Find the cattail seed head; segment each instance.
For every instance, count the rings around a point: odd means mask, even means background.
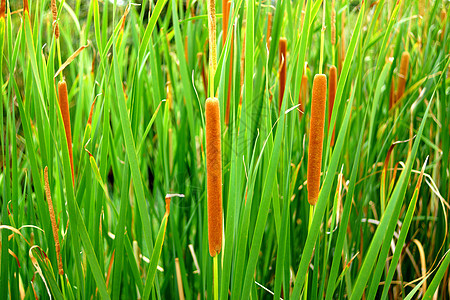
[[[47,165],[44,170],[44,180],[46,196],[48,204],[48,206],[50,217],[52,228],[55,245],[59,274],[62,275],[64,274],[62,262],[60,254],[60,248],[58,232],[58,228],[56,222],[55,214],[51,197],[51,193],[49,185],[48,174],[48,170]]]
[[[272,30],[272,13],[270,12],[269,11],[268,15],[267,32],[266,36],[267,35],[266,39],[267,49],[270,49],[271,32]]]
[[[63,120],[67,143],[71,167],[72,177],[72,181],[74,185],[74,175],[73,156],[72,147],[71,126],[68,99],[67,83],[63,80],[58,83],[59,104]]]
[[[299,100],[300,108],[299,118],[301,119],[305,111],[306,102],[308,97],[308,77],[303,73],[301,81],[301,88],[299,96]]]
[[[410,54],[406,51],[405,50],[402,54],[401,58],[399,74],[398,85],[397,93],[397,97],[396,101],[402,97],[405,90],[406,82],[410,57]]]
[[[322,157],[322,151],[324,131],[325,112],[327,85],[327,79],[325,74],[317,74],[314,78],[313,84],[311,106],[310,133],[308,152],[307,183],[308,197],[308,201],[311,205],[315,205],[318,199],[320,187],[320,180]]]
[[[391,84],[391,85],[389,97],[389,111],[392,108],[395,103],[396,99],[395,98],[396,91],[395,93],[395,83],[393,78],[392,77]]]
[[[447,13],[445,9],[443,8],[440,13],[440,15],[441,21],[443,25],[442,24],[441,35],[441,40],[445,39],[444,38],[444,36],[446,28],[446,23]]]
[[[55,36],[56,39],[60,38],[59,37],[59,26],[57,20],[57,9],[56,0],[51,0],[51,9],[53,21],[53,29]]]
[[[209,40],[209,69],[210,73],[215,74],[215,72],[217,65],[216,41],[216,17],[215,4],[215,0],[208,0],[207,11],[208,9],[208,18]]]
[[[24,12],[28,12],[29,15],[29,7],[28,0],[23,0],[23,10]]]
[[[6,0],[0,0],[0,18],[5,18],[6,4]]]
[[[279,112],[281,109],[281,107],[283,99],[285,89],[286,79],[286,58],[287,40],[285,37],[281,37],[279,43],[279,52],[280,70],[279,91]]]
[[[208,221],[208,228],[209,250],[211,256],[213,257],[221,251],[222,241],[222,174],[221,151],[221,134],[220,117],[219,102],[217,98],[207,98],[205,108],[206,130],[206,156],[207,178],[207,199]]]
[[[222,31],[223,29],[222,38],[222,46],[224,47],[226,41],[228,29],[229,11],[227,8],[227,0],[222,0],[222,11],[223,15],[222,20]]]

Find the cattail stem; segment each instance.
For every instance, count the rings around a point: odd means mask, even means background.
[[[55,214],[51,197],[50,186],[49,188],[48,171],[48,167],[46,166],[44,170],[44,179],[46,196],[48,204],[48,206],[50,217],[52,228],[55,245],[56,254],[57,258],[58,268],[59,275],[63,275],[64,273],[62,262],[60,254],[60,246],[59,242],[58,229],[56,223]],[[63,281],[62,284],[63,286]]]
[[[233,69],[233,52],[234,48],[233,35],[233,30],[231,31],[230,42],[230,55],[229,72],[228,83],[227,98],[227,102],[225,120],[225,125],[227,126],[229,125],[230,111],[230,101],[231,93]],[[232,15],[231,8],[231,1],[227,1],[227,13],[229,16],[230,12]]]
[[[215,0],[208,0],[208,18],[209,40],[209,87],[210,91],[209,93],[210,97],[214,97],[214,78],[217,65],[216,41],[216,19],[215,4]]]
[[[397,101],[403,96],[405,89],[409,63],[410,58],[410,54],[406,51],[405,50],[402,54],[401,58],[399,75],[397,93],[396,101]]]
[[[207,193],[208,215],[208,226],[209,248],[210,255],[213,257],[217,255],[221,250],[222,242],[222,183],[221,148],[221,136],[220,117],[219,102],[217,98],[207,98],[205,108],[206,130],[206,156],[207,178]]]
[[[335,4],[335,0],[332,0],[332,2],[331,7],[332,5],[331,12],[331,35],[332,53],[332,62],[334,66],[335,64],[335,54],[336,36],[336,15]]]
[[[340,43],[340,52],[338,64],[338,70],[340,75],[341,70],[342,72],[343,63],[345,59],[345,16],[345,10],[342,11],[341,20],[341,29],[340,38],[341,36]]]
[[[330,125],[333,108],[334,104],[337,86],[337,70],[335,66],[334,65],[330,67],[329,76],[329,83],[328,104],[329,104],[328,111],[328,130],[330,126]],[[335,127],[333,127],[333,130],[331,142],[331,146],[335,145],[334,144],[334,141]]]
[[[313,85],[311,105],[310,134],[308,150],[307,186],[308,194],[308,201],[311,205],[315,205],[318,199],[320,187],[320,181],[322,157],[325,114],[325,106],[327,87],[327,79],[325,74],[317,74],[314,78]]]
[[[283,100],[285,90],[286,80],[286,60],[287,44],[287,40],[285,37],[281,37],[279,41],[279,56],[280,70],[279,91],[279,113],[281,110],[281,108]]]
[[[326,1],[324,0],[322,4],[323,6],[323,15],[322,26],[321,35],[320,54],[319,73],[322,74],[323,62],[324,41],[325,25],[325,11]]]
[[[71,129],[70,114],[69,109],[68,98],[67,85],[64,80],[58,83],[59,104],[63,120],[66,137],[68,147],[69,157],[71,166],[72,180],[74,186],[74,172],[73,159],[72,144]]]

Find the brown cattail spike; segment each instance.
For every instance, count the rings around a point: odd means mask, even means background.
[[[74,185],[74,170],[73,161],[72,144],[71,129],[70,114],[69,109],[68,98],[67,85],[65,81],[59,81],[58,86],[59,104],[64,124],[69,155],[71,167],[72,177],[72,181]]]
[[[280,112],[282,104],[285,89],[286,79],[286,57],[287,41],[285,37],[281,37],[279,43],[279,52],[280,70],[279,91],[279,112]]]
[[[410,54],[406,51],[405,50],[402,54],[401,58],[399,76],[398,82],[397,97],[396,101],[397,101],[402,97],[405,90],[406,82],[410,57]]]
[[[222,177],[221,154],[221,132],[220,119],[219,102],[217,98],[208,98],[206,101],[205,113],[206,125],[206,156],[207,178],[207,198],[208,220],[208,228],[209,250],[211,256],[213,257],[221,251],[222,241]]]
[[[441,40],[445,39],[444,38],[444,36],[446,29],[446,25],[447,13],[445,9],[443,8],[441,11],[440,16],[442,24],[441,35]]]
[[[203,61],[203,53],[199,52],[198,54],[197,52],[197,57],[199,62],[199,66],[201,70],[202,81],[204,89],[205,94],[207,94],[208,90],[207,91],[208,84],[208,80],[206,74],[205,67]]]
[[[307,101],[308,93],[308,79],[304,72],[301,80],[301,88],[299,96],[299,100],[300,108],[299,118],[301,119],[305,111],[306,99]]]
[[[328,105],[329,103],[328,112],[328,127],[329,129],[334,104],[337,86],[337,69],[335,66],[331,66],[329,74],[329,84]],[[333,132],[331,142],[332,147],[334,144],[334,136],[335,130],[333,127]]]
[[[270,49],[271,34],[272,28],[272,13],[270,12],[269,11],[268,15],[267,32],[266,36],[267,35],[266,39],[267,49]]]
[[[389,97],[389,111],[392,108],[395,103],[395,85],[394,80],[392,77],[391,84],[391,85]]]
[[[47,165],[44,170],[44,179],[46,196],[48,204],[48,206],[51,222],[54,240],[58,266],[59,274],[62,275],[64,274],[62,262],[60,254],[60,246],[59,241],[58,230],[55,217],[55,214],[51,197],[51,194],[49,185],[48,174],[48,170]]]
[[[226,41],[228,29],[229,11],[227,8],[227,0],[222,0],[222,11],[223,15],[222,22],[222,31],[223,29],[222,38],[222,46],[224,47]]]
[[[311,205],[315,205],[318,199],[320,187],[320,180],[322,156],[322,150],[324,130],[325,112],[327,85],[327,79],[325,74],[319,74],[314,77],[312,94],[311,107],[310,132],[308,152],[307,183],[308,197],[308,201]]]
[[[28,0],[23,0],[23,10],[24,12],[28,12],[29,14],[29,7]]]
[[[57,9],[56,0],[51,0],[51,9],[53,20],[53,29],[55,36],[56,39],[60,38],[59,37],[59,26],[57,20]]]
[[[6,4],[6,0],[0,0],[0,18],[5,18]]]

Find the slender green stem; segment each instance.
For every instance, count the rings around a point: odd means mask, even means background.
[[[213,266],[214,272],[213,270],[214,276],[213,282],[214,290],[214,299],[217,300],[219,299],[218,282],[218,255],[217,255],[215,256],[214,256],[213,260],[214,268]]]

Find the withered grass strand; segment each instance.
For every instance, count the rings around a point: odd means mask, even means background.
[[[69,109],[68,98],[67,85],[64,80],[58,83],[59,104],[63,120],[66,137],[67,142],[70,161],[71,166],[72,178],[72,182],[74,185],[74,172],[73,159],[72,144],[71,129],[70,114]]]
[[[329,85],[328,102],[329,106],[328,111],[328,129],[330,126],[331,118],[334,105],[335,98],[337,86],[337,70],[335,66],[334,65],[330,67],[329,76]],[[331,142],[331,146],[335,145],[334,144],[335,127],[333,127],[333,130]]]
[[[405,50],[402,54],[401,58],[399,74],[398,84],[396,100],[397,101],[403,96],[405,89],[409,63],[410,58],[410,54],[406,51]]]
[[[219,102],[217,98],[207,98],[205,108],[206,130],[206,156],[207,178],[207,199],[208,221],[208,229],[209,251],[211,256],[213,257],[221,251],[222,241],[222,173],[221,150],[221,136],[220,117]]]
[[[60,245],[59,241],[58,230],[56,222],[55,214],[51,197],[50,186],[49,188],[48,171],[48,167],[46,166],[44,170],[44,179],[46,196],[48,204],[48,206],[51,222],[54,240],[58,266],[58,271],[60,275],[63,275],[64,273],[62,262],[60,254]]]
[[[55,36],[56,39],[60,38],[59,37],[59,26],[57,20],[57,9],[56,0],[51,0],[51,9],[53,21],[52,26],[53,24],[53,29]]]
[[[308,155],[307,180],[308,201],[311,205],[315,205],[318,199],[320,187],[320,180],[322,157],[322,150],[324,131],[325,112],[327,85],[327,77],[323,74],[318,74],[314,76],[311,103],[310,134],[309,138]]]
[[[286,78],[286,57],[287,41],[285,37],[281,37],[279,43],[279,53],[280,69],[279,90],[279,105],[278,109],[280,113],[284,94],[285,90]]]

